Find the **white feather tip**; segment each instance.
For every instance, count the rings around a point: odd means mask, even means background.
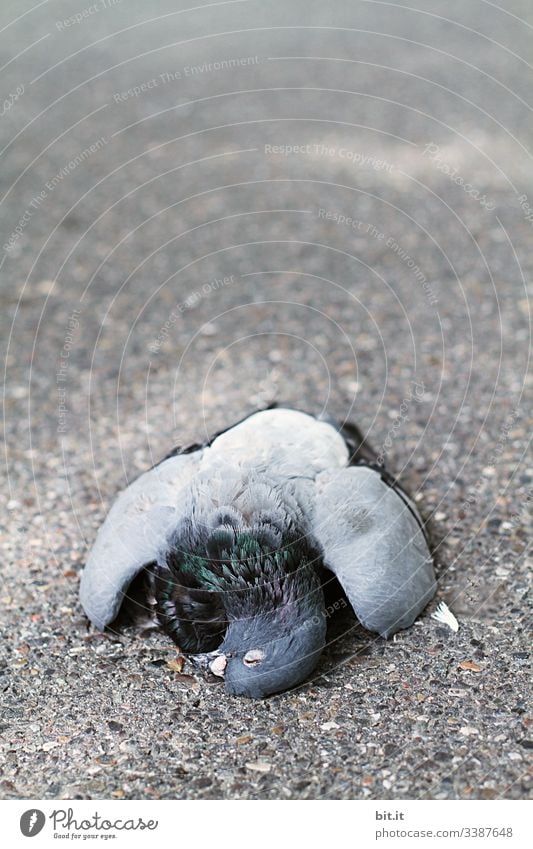
[[[459,625],[455,616],[445,603],[441,601],[436,610],[431,614],[432,618],[439,622],[448,626],[452,631],[457,632],[459,629]]]

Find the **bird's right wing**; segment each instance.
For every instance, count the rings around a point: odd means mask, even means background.
[[[102,629],[117,616],[129,584],[140,571],[164,552],[168,539],[185,513],[180,507],[180,494],[198,470],[203,451],[199,449],[188,453],[175,454],[169,457],[139,477],[118,496],[99,531],[82,574],[80,589],[80,599],[87,616],[97,628]]]
[[[436,589],[432,559],[422,522],[415,505],[401,489],[386,479],[377,469],[359,465],[321,474],[317,478],[312,533],[322,549],[324,564],[335,573],[363,627],[387,637],[400,629],[410,626],[432,597]]]

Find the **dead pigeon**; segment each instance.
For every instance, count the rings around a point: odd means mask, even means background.
[[[259,698],[294,687],[312,674],[326,642],[326,611],[323,586],[336,575],[362,626],[385,637],[410,626],[434,594],[436,585],[425,526],[414,503],[380,464],[354,425],[339,426],[293,409],[273,408],[255,413],[201,445],[178,449],[127,487],[116,500],[98,534],[81,579],[80,600],[91,622],[101,630],[115,620],[132,580],[144,573],[147,606],[152,605],[160,627],[187,653],[225,679],[225,689],[230,694]]]

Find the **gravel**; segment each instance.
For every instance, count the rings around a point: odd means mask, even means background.
[[[187,3],[115,4],[61,29],[69,10],[54,0],[18,20],[0,36],[6,102],[0,123],[3,152],[0,318],[5,377],[6,448],[0,518],[2,532],[0,782],[2,798],[469,799],[525,798],[530,792],[531,715],[528,658],[532,471],[527,459],[532,383],[528,369],[533,183],[528,146],[531,70],[525,61],[533,15],[528,3],[510,0],[504,12],[487,3],[423,2],[419,13],[398,5],[335,3],[251,2],[157,19]],[[346,612],[332,624],[328,649],[313,679],[296,690],[258,703],[226,696],[217,680],[177,661],[175,647],[158,631],[128,626],[103,634],[91,631],[77,601],[79,577],[89,545],[116,492],[175,445],[205,437],[272,399],[357,421],[432,518],[439,582],[438,596],[414,626],[386,642],[367,633]],[[445,600],[460,622],[457,634],[429,614]],[[1,9],[0,29],[32,6],[18,0]]]

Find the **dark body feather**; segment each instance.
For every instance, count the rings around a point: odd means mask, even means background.
[[[176,540],[165,562],[155,568],[153,580],[157,617],[162,628],[187,653],[202,653],[214,651],[222,642],[228,627],[232,621],[252,620],[260,613],[264,621],[270,617],[279,626],[284,615],[290,625],[289,611],[311,605],[312,597],[321,587],[317,576],[322,569],[318,552],[312,551],[303,537],[285,538],[280,546],[269,540],[268,528],[255,528],[239,533],[225,526],[211,532],[204,544],[197,545],[194,551],[188,550]]]

